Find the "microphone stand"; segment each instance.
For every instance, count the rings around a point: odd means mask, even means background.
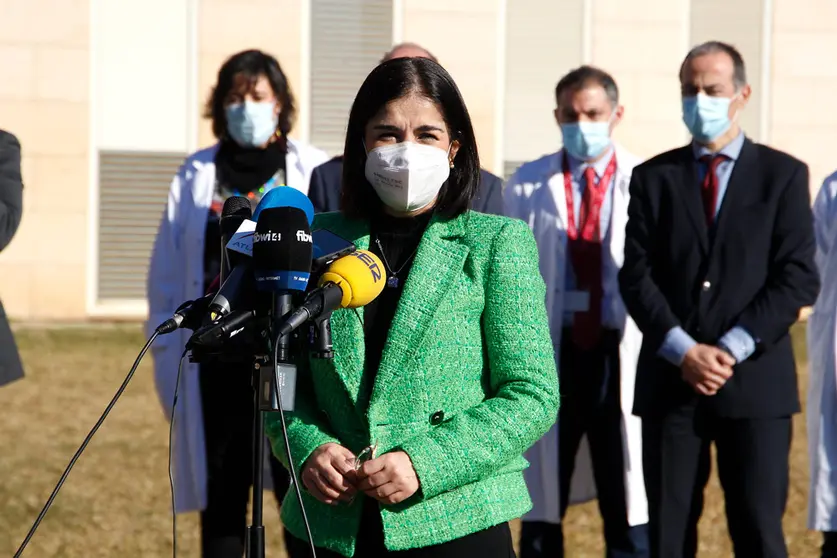
[[[265,558],[265,529],[263,523],[264,459],[265,413],[279,410],[278,404],[285,410],[292,410],[293,392],[296,368],[291,361],[291,337],[289,333],[276,340],[277,370],[273,371],[274,365],[272,359],[274,347],[269,346],[265,354],[255,356],[252,379],[254,392],[253,439],[253,498],[251,522],[246,531],[246,558]],[[292,294],[285,292],[272,294],[270,332],[277,331],[284,317],[292,311]],[[290,393],[282,393],[283,402],[277,397],[277,381],[287,384]],[[268,335],[266,339],[273,339],[273,335]]]

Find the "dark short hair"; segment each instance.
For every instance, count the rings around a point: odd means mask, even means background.
[[[251,87],[261,75],[266,77],[281,107],[277,129],[285,136],[291,131],[296,114],[296,105],[285,75],[277,59],[261,50],[246,50],[233,55],[225,61],[219,70],[216,83],[206,104],[204,116],[211,119],[213,133],[218,140],[227,137],[227,127],[225,105],[236,84],[238,76],[246,78]]]
[[[680,67],[679,78],[682,80],[683,73],[688,63],[698,57],[710,54],[721,53],[727,54],[731,59],[733,63],[733,82],[737,90],[747,85],[746,69],[744,60],[739,51],[733,46],[727,43],[719,41],[708,41],[694,47],[689,51]]]
[[[416,43],[412,42],[403,42],[395,45],[386,53],[385,53],[380,62],[381,63],[388,61],[389,59],[395,51],[401,48],[410,47],[425,52],[426,57],[438,63],[438,59],[426,48]]]
[[[589,65],[584,65],[574,69],[561,78],[556,87],[555,91],[556,103],[559,104],[562,96],[566,91],[570,91],[574,93],[586,87],[591,84],[599,85],[603,88],[612,106],[615,107],[619,104],[619,93],[617,84],[611,75],[603,70]]]
[[[440,191],[435,211],[446,217],[455,217],[466,211],[476,193],[480,178],[480,165],[476,141],[469,113],[460,92],[452,78],[442,66],[428,58],[396,58],[383,63],[372,70],[359,89],[350,112],[344,149],[341,204],[341,209],[348,217],[366,219],[381,209],[381,202],[365,175],[366,151],[364,143],[366,125],[389,102],[415,93],[432,101],[437,105],[446,123],[451,140],[459,141],[459,147],[448,179]]]

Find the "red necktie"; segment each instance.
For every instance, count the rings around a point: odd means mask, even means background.
[[[727,156],[720,154],[714,155],[706,155],[701,157],[700,161],[707,165],[707,170],[701,186],[701,191],[707,227],[711,228],[715,218],[715,210],[719,186],[719,181],[717,173],[718,167],[722,161],[727,160]]]
[[[589,306],[587,312],[575,312],[572,331],[573,341],[579,348],[589,350],[596,346],[601,334],[601,321],[603,292],[602,281],[602,246],[600,220],[599,216],[607,185],[604,179],[596,184],[594,168],[588,167],[584,174],[586,184],[583,194],[579,213],[578,238],[569,242],[576,279],[577,289],[589,292]],[[592,219],[594,223],[588,223]]]

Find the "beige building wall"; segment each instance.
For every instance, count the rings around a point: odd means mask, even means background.
[[[140,198],[164,192],[170,178],[166,177],[152,186],[121,181],[116,187],[109,183],[113,176],[107,173],[109,153],[157,153],[181,157],[194,148],[196,125],[191,108],[195,103],[195,12],[198,4],[197,0],[90,0],[91,37],[90,162],[87,270],[86,311],[88,315],[108,317],[144,315],[147,310],[144,297],[137,300],[135,294],[115,294],[113,285],[128,281],[142,285],[140,292],[144,292],[144,271],[148,257],[145,251],[136,251],[126,239],[146,238],[151,243],[163,206],[144,214],[140,203],[114,204],[113,187],[123,195],[135,190]],[[125,171],[136,179],[149,170],[147,160],[144,165]],[[143,236],[142,227],[146,222],[153,228]],[[137,224],[125,225],[135,217]],[[100,268],[111,272],[100,273]]]
[[[292,136],[303,139],[307,138],[307,73],[302,66],[307,56],[303,54],[307,49],[306,39],[310,25],[307,19],[309,0],[249,0],[245,2],[238,0],[200,0],[198,12],[198,94],[199,106],[194,109],[199,115],[203,114],[204,105],[217,78],[218,71],[226,59],[237,52],[252,48],[261,49],[277,57],[288,80],[300,111]],[[209,122],[201,117],[199,127],[199,147],[205,147],[215,142]]]
[[[685,0],[596,0],[592,3],[592,45],[590,62],[610,72],[620,87],[621,101],[625,108],[624,118],[614,135],[628,150],[644,158],[684,144],[688,138],[681,122],[680,94],[677,71],[689,43],[689,2]]]
[[[755,141],[768,142],[767,102],[769,103],[769,91],[764,80],[769,74],[769,61],[765,62],[765,57],[770,48],[769,42],[770,30],[769,20],[764,15],[770,11],[770,0],[737,0],[733,3],[726,0],[706,0],[691,3],[691,30],[690,47],[709,40],[720,40],[734,45],[744,57],[747,76],[752,92],[748,105],[739,118],[739,122],[747,135]],[[725,13],[723,18],[718,17],[718,13]]]
[[[834,62],[837,51],[837,3],[833,0],[772,0],[774,7],[772,22],[773,26],[772,60],[770,122],[770,143],[777,148],[785,150],[809,164],[812,193],[817,193],[825,177],[837,169],[837,151],[834,146],[837,135],[837,110],[834,105],[837,98],[837,66]]]
[[[505,163],[497,174],[510,175],[518,164],[555,151],[560,147],[561,135],[553,115],[555,107],[555,86],[565,72],[582,64],[589,55],[589,33],[587,4],[586,0],[566,0],[562,2],[552,2],[541,0],[512,0],[506,4],[504,43],[505,69],[503,106],[499,107],[504,116],[501,136]]]
[[[493,170],[502,157],[497,151],[498,132],[495,128],[502,115],[498,108],[502,93],[502,69],[497,54],[501,21],[500,14],[505,0],[402,0],[394,4],[402,13],[396,14],[395,20],[403,20],[401,40],[419,43],[430,50],[454,78],[465,100],[475,129],[482,167]]]
[[[685,142],[687,137],[680,120],[680,102],[677,70],[689,41],[689,3],[685,0],[572,0],[558,3],[547,0],[509,0],[506,7],[505,112],[504,146],[506,174],[517,164],[557,150],[561,147],[561,136],[552,114],[555,107],[554,88],[560,78],[570,70],[582,64],[593,64],[611,73],[619,86],[621,103],[625,106],[625,116],[614,136],[629,150],[645,158]]]
[[[78,318],[85,315],[88,205],[89,78],[89,4],[87,0],[27,0],[2,3],[0,10],[0,65],[3,75],[0,85],[0,127],[17,135],[23,147],[24,211],[22,223],[12,243],[0,255],[0,296],[9,315],[19,318]]]
[[[107,0],[27,0],[2,3],[0,10],[0,127],[16,134],[23,145],[24,219],[12,244],[0,254],[0,297],[11,317],[23,319],[73,319],[112,314],[139,317],[142,304],[111,310],[96,307],[97,153],[100,148],[184,153],[215,141],[200,114],[223,59],[245,48],[260,48],[278,55],[301,109],[293,135],[306,141],[309,137],[311,0],[125,0],[116,5]],[[563,73],[582,63],[593,63],[611,72],[619,84],[627,114],[615,137],[628,148],[644,158],[685,143],[688,138],[681,120],[677,71],[686,51],[707,38],[729,41],[743,51],[754,95],[740,122],[750,136],[790,153],[810,164],[812,193],[837,166],[832,142],[837,132],[837,111],[831,109],[837,96],[837,69],[828,58],[837,51],[837,2],[830,0],[616,0],[393,0],[393,39],[419,42],[435,53],[457,81],[472,114],[484,167],[501,174],[509,162],[528,160],[560,148],[560,134],[552,118],[554,85]],[[716,17],[722,6],[726,17]]]

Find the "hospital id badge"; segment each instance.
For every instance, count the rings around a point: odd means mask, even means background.
[[[590,305],[590,295],[589,291],[583,291],[574,290],[570,291],[566,291],[564,295],[564,312],[588,312]]]

